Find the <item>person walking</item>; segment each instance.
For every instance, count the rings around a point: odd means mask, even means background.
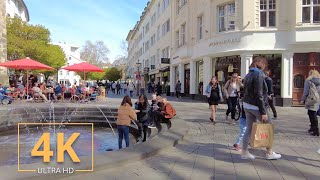
[[[246,122],[247,128],[244,135],[243,140],[241,159],[255,159],[255,156],[249,153],[248,147],[250,140],[253,123],[258,121],[271,123],[269,118],[268,120],[266,105],[267,103],[267,86],[265,81],[265,77],[264,70],[268,64],[267,60],[263,57],[256,57],[253,61],[249,68],[249,72],[246,76],[244,82],[244,89],[243,106],[245,111],[246,117]],[[266,159],[271,160],[281,159],[281,155],[274,152],[271,148],[267,148]]]
[[[176,95],[177,99],[179,99],[180,98],[181,100],[181,84],[179,79],[175,87]]]
[[[133,92],[135,87],[133,83],[134,82],[130,82],[128,86],[129,94],[130,92],[130,97],[133,97]]]
[[[123,84],[123,87],[124,95],[127,95],[127,92],[128,86],[126,82]]]
[[[116,87],[117,94],[116,92],[117,95],[121,93],[120,90],[121,90],[121,86],[119,82],[117,82]]]
[[[265,81],[267,85],[268,89],[268,103],[273,113],[273,116],[275,120],[277,117],[277,112],[275,107],[273,98],[274,98],[273,84],[273,80],[271,79],[269,75],[270,75],[270,70],[265,70],[265,74],[266,76]]]
[[[213,76],[210,81],[206,88],[206,94],[208,98],[208,102],[210,107],[211,113],[210,120],[214,125],[216,122],[216,117],[217,107],[219,103],[223,101],[223,98],[221,89],[220,85],[219,85],[216,77],[214,76]]]
[[[112,84],[112,90],[113,94],[116,94],[116,92],[115,92],[117,84],[114,82]]]
[[[303,94],[301,98],[301,104],[305,104],[305,108],[308,109],[308,114],[310,122],[310,128],[308,131],[311,135],[315,136],[319,136],[318,120],[317,113],[320,103],[319,95],[320,91],[320,75],[318,71],[316,70],[311,70],[307,79],[305,80],[304,85],[304,89]],[[316,96],[314,97],[307,97],[310,96],[315,93],[319,93],[314,95]],[[310,100],[311,98],[315,100],[311,101]]]
[[[131,122],[137,120],[137,116],[135,112],[132,108],[132,104],[131,99],[129,96],[125,96],[123,99],[121,104],[119,108],[118,109],[117,121],[116,122],[118,130],[118,134],[119,138],[118,139],[118,145],[120,150],[122,148],[122,144],[123,138],[125,139],[126,147],[129,147],[129,127],[131,124]]]
[[[162,92],[162,87],[159,81],[156,86],[157,96],[161,96]]]
[[[231,121],[228,123],[233,124],[235,124],[235,116],[236,108],[238,97],[238,93],[243,85],[239,79],[237,73],[233,73],[230,80],[227,81],[224,87],[224,89],[228,106],[228,108],[226,114],[226,121],[228,121],[228,116],[231,112]]]

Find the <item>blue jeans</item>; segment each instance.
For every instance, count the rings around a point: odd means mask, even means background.
[[[129,127],[124,125],[118,125],[118,133],[119,137],[118,142],[119,149],[123,148],[122,147],[123,136],[124,136],[126,144],[126,147],[129,147]]]
[[[243,139],[247,126],[246,128],[246,119],[241,117],[240,120],[240,124],[239,122],[240,127],[240,131],[239,135],[236,140],[235,144],[238,144],[239,145]]]
[[[133,95],[133,91],[130,91],[130,97],[134,96]]]

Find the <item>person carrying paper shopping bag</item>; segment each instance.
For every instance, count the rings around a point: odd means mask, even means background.
[[[248,148],[251,136],[252,126],[253,128],[253,123],[258,121],[265,122],[270,122],[270,119],[268,119],[266,106],[267,102],[267,86],[265,80],[265,75],[263,72],[266,68],[268,64],[267,60],[263,57],[256,57],[250,66],[249,72],[246,76],[244,82],[244,91],[243,106],[245,111],[247,128],[243,140],[243,144],[241,158],[244,159],[255,159],[255,156],[249,153]],[[266,154],[266,159],[273,160],[281,158],[281,155],[273,152],[271,147],[268,147]]]

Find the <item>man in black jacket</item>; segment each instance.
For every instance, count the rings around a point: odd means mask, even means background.
[[[273,86],[273,80],[269,77],[270,73],[270,70],[265,70],[264,72],[266,76],[265,80],[268,88],[268,103],[270,107],[272,110],[274,117],[275,120],[277,117],[277,113],[275,108],[273,99],[274,95]]]
[[[265,76],[264,71],[268,64],[267,60],[263,57],[256,57],[250,66],[249,72],[246,76],[244,82],[244,89],[243,106],[245,111],[247,128],[243,140],[243,145],[241,157],[243,159],[255,159],[255,156],[249,153],[248,148],[251,136],[252,126],[253,128],[253,123],[258,121],[265,122],[269,122],[270,124],[270,119],[268,119],[266,106],[267,104],[266,100],[267,94],[267,86],[265,80]],[[266,159],[273,160],[280,159],[281,155],[276,153],[272,151],[272,148],[267,148]]]

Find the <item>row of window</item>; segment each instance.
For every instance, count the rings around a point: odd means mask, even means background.
[[[218,32],[234,31],[236,26],[236,8],[235,1],[218,7]],[[260,27],[276,27],[276,12],[277,8],[276,3],[277,0],[260,0],[260,4],[259,8],[260,12]],[[302,23],[320,23],[320,0],[302,0]],[[152,36],[149,44],[149,40],[144,44],[142,50],[140,47],[137,58],[139,57],[151,47],[155,44],[157,39],[159,41],[161,36],[165,36],[170,30],[170,19],[168,19],[161,27],[160,24],[157,28],[157,33]],[[176,40],[175,47],[179,48],[187,44],[186,31],[186,23],[181,25],[178,31],[175,32],[175,36]],[[203,39],[203,33],[204,29],[203,24],[204,18],[205,17],[201,16],[197,18],[197,39],[199,40]],[[178,14],[180,9],[186,5],[187,0],[177,0]],[[155,13],[151,18],[151,24],[155,24]],[[139,43],[142,39],[142,34],[140,34],[138,38]],[[146,26],[146,31],[149,32],[149,22]],[[168,5],[169,5],[169,1],[168,1],[162,3]],[[165,8],[168,6],[164,6]]]
[[[160,66],[161,62],[160,63],[162,57],[163,58],[169,58],[170,56],[170,48],[169,46],[165,48],[164,48],[161,53],[161,58],[160,55],[160,49],[157,49],[157,54],[152,56],[151,55],[150,62],[149,62],[148,58],[147,60],[143,60],[143,68],[148,68],[152,69],[150,70],[155,69],[156,65],[159,66]],[[157,63],[156,61],[157,59]]]

